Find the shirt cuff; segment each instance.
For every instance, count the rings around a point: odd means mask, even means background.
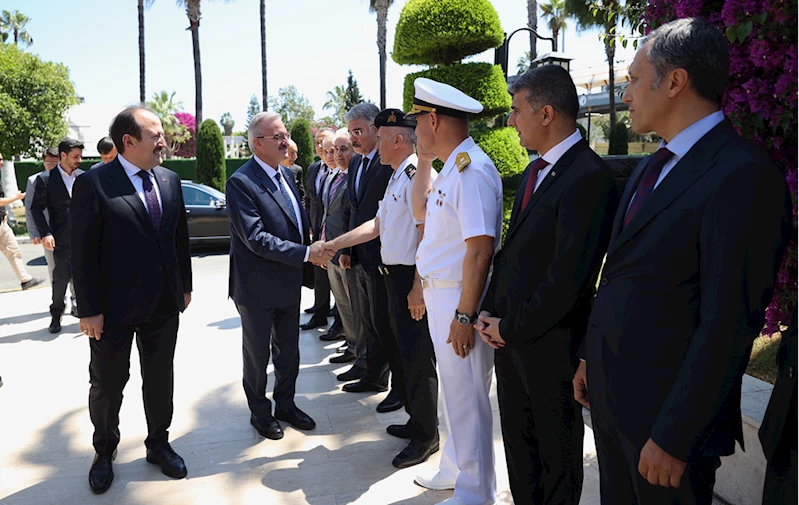
[[[303,262],[308,262],[310,253],[310,247],[307,247],[306,245],[306,250]]]

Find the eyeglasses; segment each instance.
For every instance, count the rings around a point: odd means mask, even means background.
[[[349,133],[354,136],[357,137],[364,135],[364,130],[359,128],[355,128],[357,129],[350,130]]]
[[[276,134],[272,136],[258,136],[254,138],[270,139],[278,141],[290,140],[291,136],[288,132],[284,134]]]

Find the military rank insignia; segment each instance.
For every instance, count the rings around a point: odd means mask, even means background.
[[[440,190],[437,190],[437,197],[435,202],[437,206],[442,207],[446,196],[447,195]]]
[[[412,180],[416,172],[416,167],[412,164],[408,164],[405,169],[404,171],[407,177]]]
[[[396,123],[397,121],[397,119],[395,113],[392,111],[388,117],[386,121],[388,122],[386,123]]]
[[[465,152],[460,152],[456,158],[455,163],[458,168],[459,173],[463,171],[471,162],[469,155]]]

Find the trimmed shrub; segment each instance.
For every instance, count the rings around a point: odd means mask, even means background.
[[[171,170],[177,173],[181,180],[194,180],[196,172],[196,159],[192,159],[173,158],[171,159],[166,159],[162,162],[162,166]]]
[[[224,143],[221,132],[215,121],[211,119],[206,119],[201,125],[197,137],[197,143],[196,147],[197,153],[195,181],[209,186],[224,192],[226,180],[225,151]]]
[[[480,53],[486,50],[500,46],[504,40],[504,34],[497,12],[488,0],[409,0],[402,10],[396,29],[392,58],[398,64],[417,64],[438,65],[458,62],[467,56]]]
[[[480,113],[470,116],[471,121],[482,118],[491,118],[509,112],[513,99],[507,91],[507,84],[500,66],[487,63],[469,63],[433,68],[405,76],[403,99],[404,110],[408,110],[412,107],[414,94],[414,80],[419,77],[424,77],[453,86],[481,103],[485,109]]]
[[[518,135],[514,128],[507,127],[480,130],[476,128],[471,132],[475,141],[494,163],[503,181],[503,189],[508,190],[515,190],[518,185],[518,180],[529,162],[527,151],[520,145]]]
[[[628,131],[626,126],[622,121],[617,121],[610,133],[608,152],[608,155],[628,155]]]
[[[291,132],[291,137],[297,145],[298,153],[298,157],[296,163],[304,169],[306,169],[313,163],[315,153],[313,137],[312,138],[310,124],[306,119],[300,118],[294,122]]]

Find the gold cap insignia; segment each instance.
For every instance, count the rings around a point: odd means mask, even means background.
[[[387,123],[396,123],[397,119],[395,113],[393,112],[391,112],[387,119]]]
[[[456,158],[455,163],[458,168],[459,173],[463,171],[471,162],[469,155],[465,152],[460,152]]]

